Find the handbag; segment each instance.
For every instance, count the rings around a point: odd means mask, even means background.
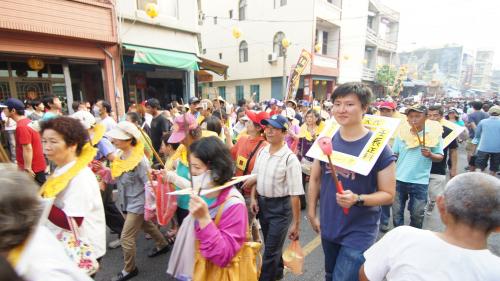
[[[313,162],[312,162],[308,160],[304,157],[303,156],[300,162],[303,175],[304,174],[308,176],[310,176],[312,165]]]
[[[300,162],[302,171],[302,173],[308,176],[310,176],[312,166],[313,162],[306,159],[306,155],[305,157],[304,152],[303,146],[304,146],[305,139],[301,139],[300,141],[301,143],[301,147],[300,152],[301,158]]]
[[[262,258],[260,254],[261,244],[260,242],[251,242],[251,236],[250,229],[248,226],[247,231],[247,237],[241,248],[226,267],[219,267],[203,257],[199,249],[199,242],[197,239],[196,243],[195,262],[193,274],[193,281],[254,281],[258,280],[260,273],[259,269],[262,262]],[[215,225],[217,226],[220,220],[225,203],[232,197],[230,196],[220,206],[215,219]]]
[[[70,230],[62,229],[56,234],[56,238],[62,243],[67,254],[74,263],[81,269],[85,271],[88,275],[92,275],[97,272],[99,268],[99,264],[95,256],[93,248],[90,244],[83,240],[79,236],[78,227],[75,221],[71,218],[67,217]]]

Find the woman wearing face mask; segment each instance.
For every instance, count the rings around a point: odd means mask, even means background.
[[[170,246],[158,229],[151,221],[144,221],[145,190],[144,187],[148,180],[148,171],[149,165],[147,160],[144,156],[144,146],[141,140],[141,133],[133,123],[126,121],[121,121],[117,126],[106,133],[107,137],[112,139],[114,144],[119,151],[111,165],[111,175],[115,180],[118,188],[119,196],[119,202],[122,212],[126,214],[125,221],[121,235],[121,242],[125,264],[124,269],[115,276],[114,281],[122,281],[130,279],[138,274],[138,270],[135,264],[136,246],[136,239],[140,229],[151,235],[157,245],[148,254],[149,257],[154,257],[167,252],[170,248]]]
[[[167,272],[178,279],[191,280],[193,274],[195,253],[199,252],[208,262],[220,267],[226,267],[238,252],[245,241],[248,220],[246,207],[242,196],[233,186],[228,188],[205,195],[216,200],[211,205],[207,204],[204,199],[195,194],[190,195],[189,206],[189,214],[185,219],[179,230],[177,239],[170,258]],[[216,186],[222,185],[232,178],[234,171],[233,161],[229,151],[218,137],[207,137],[199,140],[190,145],[190,153],[191,171],[194,190],[204,190]],[[220,220],[216,226],[213,220],[219,211],[222,207]],[[189,187],[191,183],[185,179],[183,185]]]

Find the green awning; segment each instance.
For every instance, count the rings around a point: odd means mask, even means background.
[[[122,45],[127,49],[134,50],[135,52],[133,62],[136,63],[140,63],[163,66],[187,70],[199,71],[198,62],[201,62],[196,55],[193,54],[161,49],[125,44]]]

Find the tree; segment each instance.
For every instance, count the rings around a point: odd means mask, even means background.
[[[386,65],[377,68],[376,78],[376,82],[380,84],[384,87],[384,95],[397,96],[403,89],[403,82],[406,78],[407,73],[407,69],[405,66],[401,66],[398,70],[392,66]]]
[[[394,83],[397,74],[397,70],[393,67],[389,65],[383,65],[377,67],[376,78],[376,82],[383,86],[384,88],[384,96],[390,94],[390,88]]]

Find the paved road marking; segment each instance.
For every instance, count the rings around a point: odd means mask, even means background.
[[[320,235],[317,236],[311,241],[303,247],[303,249],[304,257],[308,256],[311,252],[315,250],[320,244],[321,246],[321,239]]]

